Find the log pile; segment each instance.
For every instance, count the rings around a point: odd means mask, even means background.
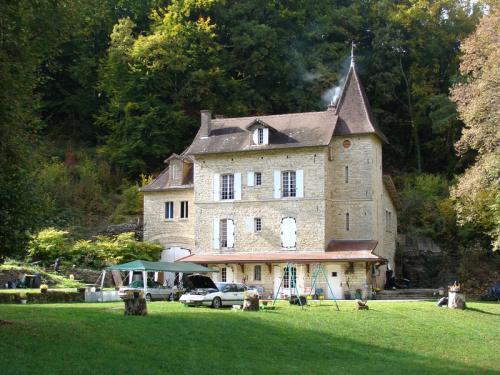
[[[147,315],[147,304],[142,292],[134,292],[128,295],[124,298],[125,308],[125,315],[136,315],[143,316]]]

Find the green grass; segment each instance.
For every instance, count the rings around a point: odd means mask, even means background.
[[[301,311],[299,307],[282,304],[274,311],[249,312],[203,308],[188,308],[174,302],[155,302],[148,305],[149,313],[148,317],[127,317],[123,315],[123,303],[38,305],[0,305],[0,318],[11,320],[13,324],[0,326],[0,368],[2,374],[120,374],[220,374],[417,374],[500,374],[499,350],[500,346],[500,305],[493,303],[469,303],[469,310],[461,311],[436,308],[432,302],[383,302],[371,301],[369,311],[356,311],[353,302],[340,302],[341,311],[337,311],[330,306],[312,306]]]

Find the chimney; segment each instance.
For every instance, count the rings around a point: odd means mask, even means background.
[[[335,111],[337,107],[336,106],[336,102],[333,102],[333,101],[327,106],[327,110],[330,111]]]
[[[200,111],[201,115],[201,130],[202,128],[201,136],[204,137],[208,137],[210,136],[211,128],[211,121],[212,117],[211,112],[210,110],[202,110]]]

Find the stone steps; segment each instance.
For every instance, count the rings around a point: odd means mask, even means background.
[[[434,299],[438,297],[437,289],[398,289],[396,290],[385,290],[381,291],[376,294],[376,299],[405,300],[409,300],[413,299],[417,300],[422,299]]]

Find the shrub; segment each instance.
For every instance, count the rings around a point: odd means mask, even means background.
[[[71,248],[67,238],[68,232],[52,228],[48,228],[42,230],[35,236],[31,240],[28,247],[28,256],[31,261],[41,261],[44,263],[53,263],[56,258],[66,256]]]

